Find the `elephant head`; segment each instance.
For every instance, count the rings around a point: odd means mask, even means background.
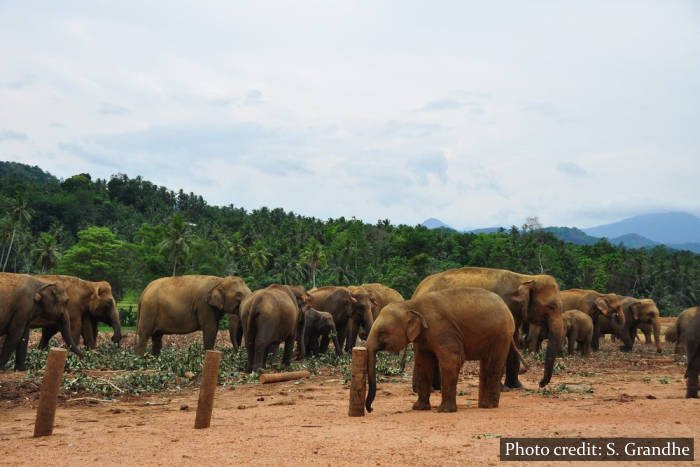
[[[371,406],[376,394],[376,355],[378,351],[399,352],[407,346],[409,342],[413,342],[428,325],[423,316],[418,312],[409,308],[404,303],[393,303],[384,307],[378,316],[369,333],[366,344],[368,356],[367,366],[369,387],[365,406],[368,412],[373,411]]]
[[[89,311],[92,316],[107,323],[113,328],[114,332],[111,341],[118,345],[122,337],[121,332],[119,317],[111,286],[107,281],[100,282],[90,283],[92,290],[89,300]]]
[[[353,299],[352,312],[353,321],[354,320],[359,323],[368,333],[372,326],[374,318],[372,313],[373,303],[368,293],[356,293],[351,293]]]
[[[614,331],[616,336],[624,342],[620,349],[626,351],[631,351],[633,344],[633,338],[628,329],[632,323],[628,323],[624,308],[624,301],[625,297],[612,293],[603,295],[603,300],[606,304],[609,311],[606,315],[608,317],[610,324]]]
[[[34,306],[32,324],[38,326],[59,325],[63,339],[70,350],[80,356],[82,355],[73,339],[70,326],[70,317],[68,307],[69,297],[63,285],[52,283],[47,283],[40,286],[34,293],[33,298]]]
[[[250,290],[241,278],[234,276],[228,276],[216,284],[211,290],[207,302],[212,306],[224,313],[237,314],[241,303],[243,299],[251,294]]]
[[[545,365],[543,378],[539,383],[540,387],[546,386],[551,379],[553,371],[555,358],[559,355],[564,331],[562,316],[563,307],[559,292],[559,287],[555,279],[550,276],[543,275],[521,282],[516,291],[512,293],[511,300],[520,303],[523,309],[523,316],[529,323],[545,327],[548,331],[549,338],[545,358]]]

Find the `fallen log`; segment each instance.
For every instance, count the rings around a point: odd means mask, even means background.
[[[260,375],[259,379],[260,383],[265,384],[270,383],[281,382],[299,379],[306,378],[310,376],[310,372],[306,370],[302,370],[300,371],[287,372],[279,373],[267,373]]]

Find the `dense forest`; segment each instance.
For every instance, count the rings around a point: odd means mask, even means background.
[[[675,314],[685,307],[697,305],[700,292],[700,255],[659,246],[652,249],[628,249],[602,240],[592,245],[578,245],[559,240],[551,233],[541,230],[535,222],[492,233],[462,233],[441,229],[430,230],[422,226],[393,225],[388,218],[369,224],[353,218],[319,219],[300,216],[280,208],[247,210],[236,205],[212,206],[195,193],[175,192],[139,178],[117,173],[108,180],[94,179],[88,174],[78,174],[62,181],[38,168],[12,162],[0,162],[0,268],[12,272],[72,274],[90,280],[109,280],[117,297],[128,295],[138,297],[142,288],[154,278],[176,274],[239,275],[255,290],[272,282],[315,285],[381,282],[409,297],[420,280],[430,273],[465,265],[503,268],[525,273],[545,273],[555,275],[562,288],[580,287],[656,299],[663,314]]]

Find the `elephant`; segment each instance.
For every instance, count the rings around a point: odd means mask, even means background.
[[[478,407],[483,408],[498,408],[501,389],[501,377],[509,352],[516,347],[513,339],[515,324],[511,313],[505,303],[497,294],[481,288],[463,287],[423,293],[418,297],[404,302],[389,304],[383,308],[370,331],[367,341],[369,387],[365,405],[368,412],[373,411],[371,406],[376,394],[376,355],[378,351],[399,352],[412,341],[415,353],[414,377],[417,385],[418,400],[413,405],[413,410],[430,410],[429,398],[434,375],[438,366],[441,382],[442,400],[437,412],[456,412],[456,388],[460,370],[465,360],[480,360]]]
[[[26,371],[26,359],[30,328],[32,322],[45,326],[52,325],[58,325],[64,340],[69,349],[78,355],[82,355],[72,338],[70,318],[67,309],[69,298],[64,286],[58,283],[47,282],[25,274],[0,273],[0,335],[6,335],[5,340],[0,351],[0,370],[4,369],[12,353],[15,352],[15,371]]]
[[[554,367],[555,358],[559,355],[563,335],[562,304],[558,284],[555,278],[549,275],[526,275],[500,269],[473,267],[465,267],[457,269],[451,269],[425,277],[413,293],[412,300],[427,292],[458,287],[481,287],[496,293],[501,297],[511,311],[515,323],[514,342],[518,342],[519,328],[524,321],[546,327],[549,333],[549,339],[545,359],[544,374],[538,385],[542,388],[550,382]],[[519,388],[523,386],[518,379],[519,369],[521,360],[516,351],[511,351],[507,358],[505,388]]]
[[[365,283],[360,286],[367,290],[373,302],[372,314],[374,319],[376,318],[383,307],[391,303],[403,302],[404,300],[403,296],[397,291],[380,283]]]
[[[223,277],[203,275],[184,275],[157,279],[148,284],[142,293],[138,303],[137,326],[137,341],[134,351],[136,355],[141,356],[145,353],[149,338],[153,340],[152,353],[157,356],[162,348],[162,335],[167,334],[185,334],[199,330],[203,330],[204,349],[213,349],[216,340],[219,321],[224,314],[238,314],[240,305],[244,298],[252,293],[242,279],[236,276]]]
[[[371,303],[368,295],[358,296],[353,295],[347,287],[327,286],[308,291],[312,298],[311,306],[320,311],[331,313],[335,322],[339,344],[349,352],[354,344],[351,340],[352,324],[364,325],[366,329],[370,329],[373,322],[371,310]],[[322,342],[321,351],[325,353],[326,349]]]
[[[560,292],[563,306],[565,310],[573,309],[577,309],[585,313],[591,317],[593,322],[593,327],[592,348],[597,351],[599,348],[599,338],[600,334],[599,325],[599,317],[604,316],[608,318],[613,317],[608,322],[612,328],[615,334],[623,340],[623,347],[626,349],[632,349],[632,344],[628,332],[625,331],[625,315],[621,305],[623,297],[615,294],[603,294],[593,290],[581,289],[568,289]]]
[[[698,398],[698,378],[700,371],[700,313],[695,312],[692,317],[685,332],[685,342],[687,357],[687,367],[685,375],[687,379],[687,389],[686,398]]]
[[[691,323],[695,315],[699,314],[698,310],[700,307],[692,307],[682,311],[672,326],[669,327],[666,332],[666,342],[675,342],[674,353],[679,354],[689,332]]]
[[[350,352],[355,345],[358,336],[362,336],[366,337],[374,319],[374,311],[378,308],[378,304],[370,291],[362,286],[347,286],[348,289],[357,302],[353,305],[355,317],[360,319],[353,319],[350,323],[349,340],[346,340],[346,351]],[[365,318],[366,308],[369,307],[369,313],[372,323]]]
[[[630,345],[624,344],[621,349],[627,351],[631,351],[636,335],[637,326],[644,323],[651,325],[653,329],[657,352],[661,354],[662,350],[659,336],[660,332],[659,310],[654,301],[650,299],[640,299],[622,296],[621,305],[624,311],[625,317],[624,326],[621,333],[623,335],[629,336],[630,341]],[[600,334],[612,334],[617,335],[618,333],[612,326],[608,318],[601,315],[599,319]]]
[[[241,345],[243,334],[243,329],[240,323],[240,316],[235,314],[228,314],[228,328],[231,342],[235,352],[239,352],[238,351]]]
[[[320,349],[325,347],[320,345],[319,339],[327,345],[328,341],[332,339],[337,356],[342,356],[341,348],[337,336],[337,332],[333,318],[330,313],[324,312],[310,308],[306,311],[305,318],[305,329],[304,333],[305,345],[305,349],[308,355],[320,354]]]
[[[305,354],[304,332],[305,328],[305,308],[308,301],[303,295],[300,299],[289,286],[273,284],[263,289],[257,290],[243,300],[240,307],[240,319],[242,324],[248,360],[246,369],[248,373],[265,368],[267,355],[278,348],[281,342],[285,343],[282,363],[286,367],[290,366],[295,339],[299,350],[299,358],[303,358]]]
[[[587,313],[574,309],[565,311],[562,315],[564,330],[568,343],[568,356],[573,355],[575,343],[579,343],[579,349],[583,356],[589,356],[591,351],[593,335],[593,319]]]
[[[86,281],[73,276],[59,275],[42,275],[37,277],[43,280],[59,283],[64,286],[69,297],[68,310],[71,322],[71,333],[75,343],[79,345],[81,334],[87,348],[93,349],[96,345],[98,327],[97,322],[104,322],[110,325],[114,331],[111,341],[118,345],[122,338],[118,312],[110,284],[106,281],[96,282]],[[42,331],[42,337],[38,348],[47,348],[51,338],[59,329],[55,326],[43,326]]]

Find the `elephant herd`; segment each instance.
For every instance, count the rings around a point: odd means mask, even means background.
[[[560,290],[556,279],[549,275],[528,275],[500,269],[465,267],[432,274],[421,281],[407,302],[397,291],[376,282],[353,286],[327,286],[307,290],[303,287],[275,284],[253,291],[237,276],[188,275],[155,279],[143,291],[138,303],[136,355],[144,355],[150,338],[152,354],[160,353],[164,334],[183,334],[202,330],[205,350],[214,347],[221,317],[228,315],[230,339],[236,350],[245,340],[248,372],[265,369],[267,356],[284,343],[283,365],[290,365],[296,343],[296,358],[327,352],[332,341],[335,353],[349,352],[359,337],[367,339],[369,388],[365,404],[370,412],[376,393],[376,356],[379,351],[399,352],[411,343],[414,349],[413,385],[418,397],[414,410],[429,410],[431,389],[441,389],[442,399],[438,412],[455,412],[457,379],[464,360],[480,360],[479,408],[498,407],[501,389],[523,387],[518,378],[523,360],[517,345],[534,350],[547,338],[543,375],[538,385],[544,388],[551,380],[555,361],[567,340],[569,355],[577,344],[583,356],[598,348],[599,337],[610,333],[622,340],[622,350],[631,351],[639,328],[648,336],[653,332],[659,353],[659,311],[653,301],[580,289]],[[24,370],[30,328],[42,327],[41,348],[46,347],[51,337],[59,330],[68,347],[78,355],[81,335],[87,349],[96,346],[97,322],[107,322],[114,330],[112,341],[118,344],[121,338],[119,319],[110,285],[106,282],[92,282],[69,276],[0,273],[0,336],[6,336],[0,354],[0,370],[15,352],[15,370]],[[665,337],[676,342],[676,352],[684,342],[688,352],[687,397],[697,397],[700,362],[700,315],[695,307],[684,311]]]

